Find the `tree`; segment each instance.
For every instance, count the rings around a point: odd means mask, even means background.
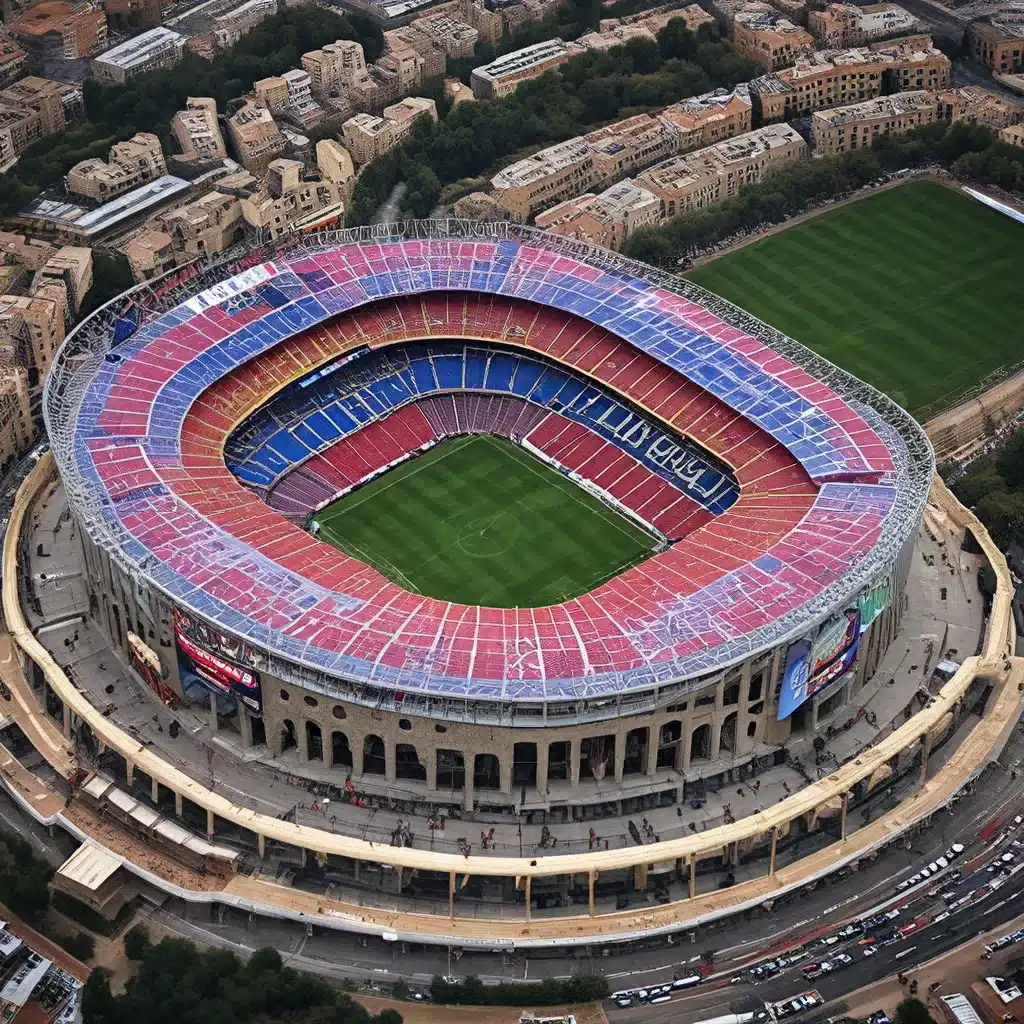
[[[147,929],[141,923],[126,931],[124,938],[124,944],[125,954],[128,959],[134,961],[142,961],[151,949],[152,944]]]
[[[929,1013],[927,1006],[921,1000],[914,998],[906,998],[898,1004],[894,1017],[894,1024],[935,1024]]]
[[[407,998],[409,993],[409,988],[406,982],[400,977],[392,986],[391,991],[392,997],[398,1000],[403,1000]]]

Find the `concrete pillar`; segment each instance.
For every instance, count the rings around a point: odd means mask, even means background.
[[[155,777],[151,781],[151,798],[154,805],[159,805],[159,783]]]
[[[471,753],[463,753],[465,768],[465,783],[463,797],[463,809],[468,812],[473,811],[474,795],[474,779],[475,755]]]
[[[660,726],[653,724],[648,729],[647,757],[646,762],[646,775],[650,777],[656,773],[657,769],[657,764],[658,750],[660,738]]]
[[[72,715],[70,707],[67,703],[63,703],[63,719],[62,723],[63,727],[63,733],[64,739],[69,740],[71,739],[72,727]]]
[[[175,813],[178,818],[183,818],[183,797],[181,793],[176,792],[174,795],[175,799]]]
[[[931,733],[926,733],[921,736],[921,770],[919,782],[920,787],[924,785],[927,779],[928,761],[931,750]]]
[[[300,763],[304,764],[308,763],[309,759],[308,740],[305,720],[300,718],[295,720],[296,736],[296,745]]]
[[[426,761],[426,782],[428,790],[432,791],[436,791],[437,787],[437,754],[435,749],[431,748]]]
[[[548,791],[547,776],[548,778],[549,752],[549,741],[540,739],[537,743],[537,788],[540,793],[546,795]]]
[[[526,920],[531,921],[532,878],[532,876],[526,874],[525,879],[525,902]]]
[[[595,917],[595,886],[597,875],[597,871],[592,869],[589,873],[588,882],[588,912],[590,917]]]
[[[215,816],[212,809],[207,809],[207,831],[208,837],[212,838],[215,831]]]
[[[619,732],[615,737],[614,779],[616,783],[621,784],[624,773],[624,764],[626,748],[626,732]]]
[[[695,898],[696,892],[696,854],[692,852],[689,856],[689,899]]]
[[[571,785],[576,788],[579,784],[580,778],[580,757],[583,740],[576,740],[570,744],[569,750],[570,768],[570,775]]]
[[[210,696],[209,721],[209,725],[212,733],[216,734],[218,731],[218,725],[216,697],[211,691]]]
[[[771,838],[770,863],[769,870],[769,877],[774,878],[776,869],[776,854],[778,834],[779,831],[777,827],[773,827]]]
[[[641,891],[647,888],[648,874],[649,865],[645,863],[634,865],[634,890]]]
[[[264,859],[266,854],[266,843],[265,836],[259,833],[258,838],[258,852],[260,859]]]
[[[454,921],[454,899],[456,883],[456,872],[452,870],[449,874],[449,919]]]
[[[243,748],[247,749],[253,746],[253,742],[252,719],[248,713],[240,709],[238,718],[239,720],[241,740]]]
[[[499,781],[500,791],[504,794],[511,794],[512,790],[512,775],[514,752],[514,748],[511,745],[501,748],[499,755]]]
[[[135,767],[134,763],[130,761],[126,761],[126,777],[128,786],[133,785]]]
[[[847,837],[847,820],[849,797],[849,791],[842,793],[841,820],[841,838],[844,842]]]
[[[387,782],[392,783],[396,781],[396,750],[395,745],[385,738],[385,777]]]

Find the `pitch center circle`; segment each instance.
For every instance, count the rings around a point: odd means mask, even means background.
[[[509,549],[517,542],[521,528],[518,518],[506,512],[499,512],[495,514],[473,519],[461,526],[457,536],[457,545],[467,555],[474,558],[489,558],[499,556]]]

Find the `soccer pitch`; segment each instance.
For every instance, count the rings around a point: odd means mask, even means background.
[[[694,270],[688,278],[729,300],[890,395],[918,418],[952,403],[964,391],[994,371],[1024,358],[1024,323],[1019,310],[1024,287],[1024,227],[963,194],[925,180],[893,188],[816,217]]]
[[[372,565],[395,582],[415,592],[456,602],[503,607],[530,607],[559,602],[585,592],[649,556],[658,540],[507,440],[481,435],[445,441],[330,505],[315,516],[322,539]]]

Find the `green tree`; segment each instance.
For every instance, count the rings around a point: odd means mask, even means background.
[[[929,1013],[927,1006],[921,1000],[914,998],[903,999],[898,1005],[894,1017],[894,1024],[935,1024]]]
[[[123,942],[126,956],[130,961],[142,961],[151,948],[151,941],[147,930],[144,925],[139,924],[134,926],[125,933]]]

